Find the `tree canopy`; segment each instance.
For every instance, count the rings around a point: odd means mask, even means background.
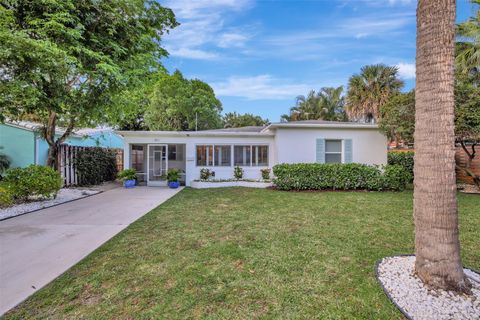
[[[404,85],[403,81],[398,78],[398,67],[387,66],[383,64],[377,64],[375,65],[368,65],[361,68],[361,72],[350,77],[348,87],[346,102],[346,110],[349,117],[352,120],[369,122],[373,120],[377,120],[381,117],[380,110],[381,106],[387,102],[392,96],[398,94]]]
[[[406,143],[413,143],[413,137],[415,125],[415,92],[413,90],[407,93],[398,93],[390,98],[385,104],[380,107],[380,113],[381,115],[379,123],[379,127],[387,136],[392,141],[398,142],[402,141]]]
[[[281,121],[317,120],[338,121],[346,121],[347,119],[344,109],[344,98],[342,94],[343,90],[342,86],[336,88],[330,87],[325,87],[318,91],[312,90],[305,96],[301,95],[296,98],[296,105],[290,109],[289,115],[285,114],[281,116]]]
[[[254,115],[249,113],[241,114],[234,112],[229,112],[224,115],[223,120],[225,128],[235,128],[249,126],[264,126],[269,124],[269,119],[264,119],[259,116]]]
[[[37,118],[45,125],[44,135],[50,147],[49,154],[49,164],[55,165],[57,147],[72,131],[76,125],[93,124],[106,121],[106,111],[111,104],[111,96],[133,81],[161,68],[160,58],[168,53],[160,46],[161,35],[177,25],[173,12],[153,0],[117,1],[96,0],[77,1],[71,0],[23,1],[2,1],[0,8],[0,91],[0,114],[2,118],[21,119],[27,115]],[[54,132],[57,122],[65,126],[65,134],[56,140]]]
[[[145,122],[150,130],[167,130],[186,131],[212,129],[222,127],[222,120],[221,116],[222,106],[221,102],[216,98],[213,89],[207,84],[197,79],[189,80],[184,78],[181,72],[177,70],[171,75],[164,75],[155,83],[151,99],[149,104],[146,108],[145,115]]]

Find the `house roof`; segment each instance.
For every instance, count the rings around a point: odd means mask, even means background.
[[[318,120],[301,120],[303,121],[281,122],[273,123],[263,129],[262,131],[266,131],[278,128],[329,128],[352,129],[378,129],[378,125],[369,123],[349,122],[332,121]]]
[[[44,126],[40,123],[28,121],[8,121],[4,123],[4,124],[22,129],[30,131],[38,131]],[[81,128],[79,129],[74,129],[70,136],[79,137],[84,136],[88,136],[96,133],[107,132],[113,132],[113,129],[109,128]],[[56,127],[56,135],[62,135],[65,131],[65,129],[61,127]]]
[[[202,132],[261,132],[267,126],[244,126],[246,127],[230,128],[213,129],[209,130],[202,130]]]

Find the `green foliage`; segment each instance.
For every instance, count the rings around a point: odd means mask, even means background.
[[[137,179],[137,175],[136,170],[132,168],[128,168],[121,171],[117,174],[117,178],[123,181],[130,180],[135,180]]]
[[[83,186],[90,185],[97,185],[106,181],[111,181],[115,179],[117,171],[116,162],[116,155],[115,150],[98,147],[90,147],[78,151],[77,155],[74,160],[75,165],[79,180],[78,184]]]
[[[179,169],[178,169],[172,168],[174,169],[170,169],[167,174],[167,181],[170,182],[178,182],[180,176],[180,172]]]
[[[212,176],[214,175],[212,171],[210,169],[206,168],[202,168],[200,171],[200,180],[207,180]]]
[[[413,143],[413,139],[415,124],[415,95],[414,90],[407,93],[398,93],[391,97],[385,104],[380,107],[381,118],[379,120],[379,127],[390,140],[399,142],[401,140],[407,143]]]
[[[383,190],[387,190],[400,191],[405,190],[406,186],[413,181],[413,173],[407,170],[404,166],[400,165],[388,165],[384,167],[381,179],[382,179],[381,185]]]
[[[273,166],[273,172],[275,176],[274,185],[281,190],[322,190],[326,189],[341,190],[393,190],[397,191],[405,189],[409,174],[399,166],[392,168],[387,165],[383,174],[379,167],[353,163],[347,164],[330,164],[308,163],[302,163],[300,164],[281,164]]]
[[[239,167],[240,166],[235,166],[234,169],[234,173],[233,171],[234,178],[238,180],[243,178],[244,172],[243,168]]]
[[[0,176],[9,168],[11,163],[10,159],[7,155],[1,154],[0,155]]]
[[[259,170],[261,171],[261,173],[262,179],[267,180],[271,179],[270,178],[270,174],[271,170],[268,168],[264,169]]]
[[[405,152],[400,152],[390,151],[392,152],[388,152],[388,162],[387,160],[388,165],[398,165],[404,168],[409,174],[411,178],[409,182],[413,181],[414,159],[415,152],[411,151]]]
[[[346,107],[350,119],[368,121],[380,119],[380,109],[390,98],[390,97],[399,93],[404,84],[402,80],[398,79],[398,68],[384,65],[385,64],[378,64],[376,65],[368,65],[361,68],[361,72],[350,77],[348,87]]]
[[[456,29],[457,37],[455,66],[457,72],[463,75],[474,76],[478,79],[480,75],[480,0],[470,0],[472,4],[475,14],[469,20],[459,24]]]
[[[10,206],[13,205],[14,200],[14,196],[10,188],[5,184],[0,184],[0,208],[5,208]]]
[[[8,186],[14,197],[14,198],[24,201],[31,197],[40,197],[44,198],[55,197],[62,186],[63,180],[58,172],[49,167],[36,165],[30,165],[29,167],[23,168],[16,168],[8,169],[2,183]]]
[[[216,98],[213,90],[209,85],[197,79],[191,80],[185,79],[180,71],[176,70],[172,75],[163,75],[155,85],[150,103],[146,108],[145,117],[145,122],[151,130],[191,131],[196,129],[201,130],[218,128],[222,128],[222,121],[220,113],[222,110],[221,102]]]
[[[296,105],[290,109],[289,115],[281,115],[281,121],[317,120],[336,121],[346,121],[348,120],[344,109],[345,103],[344,97],[342,96],[343,88],[342,86],[336,88],[330,87],[324,87],[317,93],[312,89],[307,96],[300,95],[296,99]]]
[[[248,126],[265,126],[269,124],[269,119],[263,119],[259,116],[256,116],[252,114],[248,113],[243,114],[239,114],[235,112],[229,112],[224,115],[223,120],[225,128],[236,128]]]

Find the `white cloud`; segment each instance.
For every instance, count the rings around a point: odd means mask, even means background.
[[[164,39],[165,46],[171,55],[183,58],[207,60],[219,57],[219,52],[215,52],[215,48],[222,49],[233,47],[242,47],[249,38],[246,33],[240,28],[235,28],[231,27],[225,31],[225,21],[228,17],[228,13],[237,12],[248,9],[252,5],[252,0],[172,0],[166,2],[165,6],[170,8],[175,12],[177,20],[181,25],[172,30]]]
[[[275,78],[267,74],[261,75],[246,77],[230,77],[224,82],[211,83],[215,93],[220,96],[229,96],[245,98],[250,100],[279,99],[284,99],[293,98],[301,94],[305,94],[314,87],[313,85],[297,83],[293,83],[290,81],[285,81],[281,79]]]
[[[416,69],[415,64],[409,63],[399,63],[397,64],[399,76],[403,79],[407,80],[411,79],[415,79],[416,74]]]

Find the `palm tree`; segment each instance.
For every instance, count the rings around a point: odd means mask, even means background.
[[[356,74],[350,77],[347,94],[346,109],[349,118],[356,121],[361,121],[370,122],[378,120],[380,116],[379,108],[393,95],[399,93],[404,84],[402,80],[398,79],[398,68],[384,65],[385,64],[362,66],[360,74]]]
[[[455,61],[457,72],[463,75],[471,75],[475,74],[478,76],[480,72],[480,10],[477,10],[475,16],[469,19],[469,20],[458,25],[456,31],[458,40],[457,43],[457,53]],[[471,0],[472,4],[480,5],[480,0]]]
[[[343,86],[337,87],[339,88],[327,87],[322,88],[318,93],[314,90],[310,91],[307,96],[302,96],[304,95],[297,96],[295,106],[290,109],[290,113],[281,117],[283,121],[315,120],[340,121],[346,121],[346,117],[344,109],[344,98],[342,94],[343,90]]]
[[[456,190],[454,135],[454,68],[455,0],[419,0],[417,10],[416,94],[415,99],[416,110],[415,129],[414,199],[415,241],[416,260],[415,265],[416,272],[422,281],[431,287],[470,293],[470,285],[463,272],[460,251]]]

